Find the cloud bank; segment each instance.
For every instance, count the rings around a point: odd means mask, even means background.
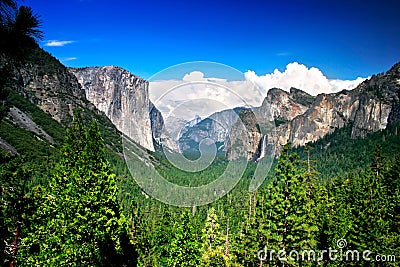
[[[55,40],[50,40],[45,43],[45,46],[52,47],[61,47],[66,45],[69,44],[73,43],[74,41],[67,40],[63,41]]]
[[[149,89],[150,99],[162,113],[165,119],[171,115],[188,120],[192,119],[196,114],[204,118],[215,112],[240,106],[260,106],[264,98],[251,81],[244,80],[240,81],[230,81],[220,78],[206,78],[202,72],[198,71],[194,71],[182,77],[182,80],[166,80],[150,82]]]
[[[322,93],[334,93],[344,89],[351,90],[366,79],[360,77],[354,80],[349,80],[329,79],[317,68],[313,67],[309,68],[302,64],[294,62],[287,65],[285,70],[282,72],[276,69],[273,73],[259,76],[253,71],[250,70],[243,74],[242,80],[229,80],[218,77],[205,77],[204,73],[200,71],[195,71],[182,75],[181,79],[151,81],[149,87],[150,99],[162,113],[165,118],[172,116],[181,118],[187,120],[191,119],[198,115],[204,118],[215,112],[240,106],[256,107],[261,105],[269,90],[274,87],[289,91],[291,87],[300,89],[312,95],[316,95]]]
[[[309,68],[302,64],[295,62],[288,64],[283,72],[275,69],[273,73],[259,76],[253,71],[249,70],[245,74],[246,79],[255,83],[257,87],[261,90],[265,96],[269,89],[276,87],[288,91],[293,87],[300,89],[312,95],[316,95],[322,93],[334,93],[344,89],[351,90],[354,88],[367,78],[358,77],[356,80],[349,80],[329,79],[317,68],[313,67]]]

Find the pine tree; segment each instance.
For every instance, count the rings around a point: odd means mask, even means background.
[[[84,128],[81,114],[76,112],[73,126],[67,131],[66,142],[61,151],[61,158],[53,173],[48,189],[44,192],[38,209],[31,219],[31,225],[27,237],[22,240],[18,260],[20,265],[58,266],[62,265],[75,266],[87,265],[92,266],[120,266],[121,264],[123,250],[129,248],[128,238],[126,232],[126,222],[124,216],[120,214],[120,210],[117,201],[117,188],[114,175],[110,171],[110,167],[104,155],[105,147],[100,135],[97,122],[93,123],[89,129]],[[134,259],[126,258],[129,264],[133,263]]]
[[[220,229],[220,224],[219,224],[215,209],[213,207],[208,210],[207,215],[206,221],[202,230],[202,246],[201,250],[202,254],[201,259],[201,266],[208,267],[216,267],[231,266],[232,256],[231,259],[226,251],[225,246],[226,241],[224,236]]]
[[[392,252],[394,244],[391,244],[392,239],[396,234],[391,226],[393,221],[394,207],[391,202],[397,201],[389,194],[390,191],[386,188],[385,179],[386,171],[388,167],[380,147],[376,147],[373,153],[373,162],[370,168],[359,176],[358,179],[354,179],[352,188],[351,201],[355,225],[354,229],[350,234],[351,243],[360,251],[367,250],[382,254]],[[395,192],[397,190],[393,188]]]
[[[10,26],[11,32],[14,36],[22,41],[26,38],[35,40],[39,40],[43,39],[43,31],[40,29],[41,25],[40,16],[34,13],[31,7],[25,6],[20,6],[17,11],[15,15],[14,21],[12,21]]]
[[[400,155],[397,155],[394,161],[390,165],[387,171],[384,175],[384,182],[386,189],[386,196],[388,200],[388,208],[387,219],[389,222],[389,233],[387,237],[386,235],[385,242],[387,245],[386,249],[386,253],[390,255],[395,255],[400,249]]]
[[[319,249],[322,250],[330,247],[334,249],[338,248],[337,245],[337,241],[344,238],[348,243],[352,243],[351,232],[354,230],[356,223],[354,219],[352,201],[353,181],[356,176],[354,173],[350,173],[346,178],[336,177],[330,181],[325,182],[326,189],[324,202],[325,202],[323,209],[320,215],[320,225],[321,229],[319,235]],[[328,266],[342,266],[344,262],[338,261],[330,261],[328,257],[325,255],[324,260],[330,263]]]
[[[5,30],[2,28],[6,26],[7,20],[9,20],[12,14],[12,10],[13,11],[17,8],[17,4],[16,1],[12,0],[0,0],[0,31],[1,31]]]
[[[299,253],[305,250],[315,249],[316,245],[316,233],[318,229],[315,224],[314,205],[309,193],[311,189],[306,180],[310,178],[311,172],[307,172],[301,163],[297,154],[293,153],[289,153],[290,144],[283,147],[283,149],[276,168],[276,179],[269,185],[265,200],[266,210],[264,214],[262,234],[264,235],[263,240],[265,242],[266,260],[265,265],[276,266],[307,266],[311,261],[300,262],[301,258],[297,258],[296,254],[291,255],[290,253],[293,249]],[[277,252],[283,249],[286,253],[286,257],[277,258]],[[274,252],[272,257],[269,256]]]
[[[173,236],[167,251],[168,252],[167,259],[167,266],[172,267],[199,266],[200,250],[200,243],[198,239],[192,224],[189,211],[185,209],[182,213],[179,221],[177,221],[174,227],[174,236]]]
[[[258,251],[262,248],[262,236],[260,236],[260,228],[263,224],[262,219],[258,212],[262,209],[256,209],[257,205],[257,196],[254,192],[247,194],[248,198],[248,202],[243,208],[244,213],[244,217],[239,227],[238,231],[235,235],[232,241],[233,241],[232,249],[235,257],[236,262],[244,266],[257,266],[255,265],[258,261],[257,256]]]

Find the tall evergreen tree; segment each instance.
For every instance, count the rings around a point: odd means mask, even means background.
[[[200,243],[197,237],[195,230],[192,225],[189,211],[185,209],[182,213],[179,221],[177,221],[174,227],[174,236],[173,236],[168,249],[167,262],[167,267],[180,267],[191,266],[189,267],[199,266],[200,250]]]
[[[16,1],[8,0],[1,0],[0,5],[0,51],[5,53],[20,60],[23,59],[29,49],[37,46],[37,41],[43,39],[44,32],[41,29],[41,20],[39,15],[33,12],[32,8],[28,6],[23,6],[17,7]]]
[[[217,215],[215,210],[212,206],[207,213],[207,217],[202,230],[201,266],[208,267],[216,267],[231,266],[232,256],[229,255],[225,248],[226,238],[221,231],[220,226]]]
[[[394,161],[390,165],[389,169],[384,176],[385,178],[384,183],[386,187],[386,195],[388,199],[388,213],[386,218],[389,223],[389,234],[386,238],[387,248],[387,253],[394,256],[396,252],[400,251],[400,155],[397,155]]]
[[[399,201],[389,192],[392,190],[396,193],[396,188],[392,188],[388,190],[385,176],[387,176],[390,166],[383,155],[380,147],[376,147],[372,155],[373,161],[370,168],[355,179],[353,181],[351,197],[352,197],[350,202],[352,206],[354,225],[353,231],[350,233],[349,237],[351,244],[360,251],[369,250],[378,254],[389,254],[395,252],[398,247],[393,241],[398,237],[398,232],[393,227],[394,217],[396,206],[392,204]]]
[[[245,211],[244,220],[240,226],[238,233],[234,236],[232,249],[235,256],[236,261],[240,264],[244,266],[255,266],[259,261],[257,257],[258,251],[262,248],[263,244],[263,237],[260,233],[261,229],[264,224],[261,214],[263,212],[262,205],[262,201],[258,200],[261,204],[261,207],[256,208],[257,206],[257,196],[261,196],[263,194],[248,193],[248,197],[249,197],[247,205],[244,208]]]
[[[67,131],[66,142],[61,151],[60,161],[53,173],[49,186],[44,192],[38,209],[31,219],[31,225],[27,237],[22,240],[20,252],[18,254],[18,262],[23,266],[27,265],[50,266],[80,266],[84,265],[93,266],[121,266],[123,259],[123,250],[129,247],[126,231],[126,222],[124,216],[120,214],[120,210],[117,201],[117,188],[114,175],[110,171],[110,167],[104,155],[105,147],[100,135],[98,125],[95,121],[88,130],[84,127],[81,115],[78,111],[75,115],[73,126]],[[127,264],[133,263],[134,259],[129,259]]]
[[[276,179],[269,186],[265,198],[265,205],[266,209],[262,234],[264,234],[265,250],[267,253],[262,257],[266,257],[265,265],[276,266],[306,266],[312,263],[312,261],[301,262],[301,258],[295,253],[291,254],[291,250],[300,253],[305,250],[316,249],[316,233],[318,229],[315,224],[314,215],[315,211],[313,202],[310,198],[310,186],[307,182],[310,178],[311,173],[306,171],[304,165],[302,165],[297,154],[293,153],[289,153],[290,144],[283,147],[283,149],[276,168]],[[286,251],[284,257],[278,257],[278,250]],[[273,257],[269,255],[273,252]]]

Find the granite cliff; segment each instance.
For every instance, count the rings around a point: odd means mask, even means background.
[[[286,125],[296,117],[303,114],[311,107],[314,97],[296,88],[291,88],[290,93],[278,88],[271,88],[268,92],[261,106],[253,108],[250,110],[245,109],[240,112],[240,118],[246,129],[238,132],[241,140],[247,140],[247,146],[244,142],[241,146],[236,145],[236,149],[232,149],[228,144],[227,149],[228,158],[234,159],[241,155],[245,155],[246,151],[248,160],[258,161],[268,153],[275,153],[274,146],[280,133],[277,134],[274,128],[279,126]],[[238,122],[234,124],[233,129],[238,129]],[[270,134],[265,135],[266,132]]]
[[[336,130],[345,126],[351,126],[351,137],[363,137],[369,133],[384,129],[390,124],[400,120],[400,104],[399,100],[400,90],[400,62],[384,74],[376,75],[365,81],[352,91],[345,90],[332,94],[320,94],[314,98],[297,89],[292,89],[290,93],[277,89],[270,90],[261,107],[253,109],[254,113],[270,111],[275,121],[276,130],[265,137],[257,135],[254,127],[248,128],[248,136],[253,139],[248,146],[250,153],[249,158],[257,157],[263,149],[265,138],[267,142],[277,144],[278,149],[289,141],[295,146],[303,146],[310,142],[313,142]],[[244,116],[243,120],[252,121],[251,117]],[[258,138],[258,148],[253,144],[257,142]]]
[[[77,106],[86,107],[92,109],[93,107],[86,101],[85,92],[80,86],[75,77],[56,59],[42,49],[34,48],[27,56],[27,58],[22,61],[11,59],[7,56],[3,55],[0,56],[0,68],[5,68],[10,70],[10,81],[9,86],[16,92],[20,94],[36,105],[45,112],[51,115],[53,119],[65,126],[69,124],[72,120],[73,111]]]
[[[263,137],[257,124],[265,122],[268,126],[286,124],[298,116],[305,113],[314,101],[314,97],[298,89],[291,88],[289,92],[276,88],[269,90],[267,95],[260,107],[253,108],[251,113],[249,109],[239,107],[234,109],[230,109],[215,113],[188,129],[179,140],[181,150],[192,150],[198,147],[198,143],[204,138],[210,138],[219,145],[218,149],[228,153],[230,158],[235,158],[239,155],[243,155],[245,150],[249,151],[248,160],[257,160],[261,152],[264,145],[259,143]],[[248,139],[248,144],[235,142],[235,149],[231,149],[229,142],[229,138],[231,131],[239,135],[241,140]],[[240,125],[235,125],[239,116],[248,132],[247,138]],[[269,141],[275,140],[270,136]],[[269,121],[262,121],[269,118]],[[264,142],[268,141],[264,137]]]
[[[65,128],[72,124],[74,110],[80,109],[87,124],[96,119],[100,126],[100,130],[107,147],[117,153],[122,152],[122,145],[120,137],[120,133],[108,118],[90,102],[86,98],[84,89],[80,85],[75,76],[61,63],[47,52],[35,45],[34,45],[25,49],[23,55],[17,56],[4,53],[0,55],[0,67],[2,79],[4,79],[0,104],[3,115],[0,119],[2,123],[1,146],[13,154],[20,153],[43,153],[52,149],[53,145],[58,145],[62,143],[65,135]]]
[[[70,72],[74,74],[84,90],[85,90],[86,98],[108,117],[117,128],[119,130],[133,140],[145,148],[154,152],[153,137],[157,138],[160,133],[159,128],[162,123],[162,117],[153,106],[149,100],[148,85],[147,81],[119,67],[111,66],[103,67],[71,68]],[[152,120],[153,122],[153,131],[152,128]]]

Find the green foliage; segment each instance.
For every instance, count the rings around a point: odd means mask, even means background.
[[[97,123],[93,123],[89,129],[84,128],[81,115],[76,113],[76,119],[73,126],[67,131],[66,143],[61,150],[61,158],[54,171],[48,188],[43,193],[39,207],[31,218],[27,236],[22,239],[17,261],[22,265],[42,265],[51,266],[68,265],[75,266],[84,264],[99,266],[120,266],[124,260],[123,255],[125,249],[130,248],[126,234],[126,221],[124,216],[120,214],[119,206],[117,202],[117,188],[114,175],[110,173],[110,168],[104,154],[105,148],[101,139]],[[127,263],[133,263],[134,258],[126,259]]]
[[[260,262],[257,252],[267,247],[268,251],[283,249],[288,252],[293,249],[299,250],[336,248],[336,241],[341,238],[347,239],[349,249],[369,249],[375,253],[395,255],[399,248],[399,157],[388,157],[378,150],[370,157],[372,163],[362,171],[358,171],[335,178],[320,180],[320,174],[314,170],[316,148],[302,152],[311,158],[303,161],[286,147],[276,165],[275,171],[271,172],[272,182],[267,182],[256,192],[248,193],[249,180],[256,165],[251,163],[236,188],[211,206],[199,207],[190,214],[188,210],[168,206],[144,195],[127,170],[123,160],[108,149],[107,156],[97,128],[93,126],[89,129],[76,122],[65,139],[66,144],[61,151],[60,161],[52,176],[49,189],[44,188],[34,191],[28,199],[40,206],[19,212],[22,219],[21,230],[22,241],[16,257],[22,263],[43,261],[51,265],[51,259],[68,262],[74,257],[80,262],[96,265],[119,265],[121,258],[132,261],[138,260],[138,266],[260,266],[300,266],[312,265],[313,261],[300,262],[288,260],[280,262],[277,258]],[[171,180],[176,181],[183,179],[191,180],[190,176],[172,167],[161,157],[153,154],[152,159],[159,164],[159,170]],[[226,162],[221,159],[214,162],[198,181],[209,181],[216,178],[224,170]],[[7,243],[11,242],[15,233],[12,220],[8,220],[9,229]],[[126,229],[129,223],[130,236],[138,255],[129,247]],[[343,262],[332,262],[325,258],[326,266],[342,266]],[[117,198],[123,204],[125,216],[120,216]],[[110,160],[117,177],[111,174],[110,166],[105,162],[106,157]],[[105,189],[104,184],[113,185],[110,190]],[[95,246],[93,240],[104,246]]]
[[[3,67],[1,68],[0,69],[0,122],[5,117],[9,110],[9,108],[6,102],[6,100],[9,94],[9,90],[6,87],[10,75],[10,71],[8,68],[4,67]]]
[[[34,184],[46,184],[50,175],[50,171],[53,166],[53,164],[56,160],[57,152],[53,145],[43,138],[30,131],[24,129],[15,124],[7,118],[5,118],[0,123],[0,138],[4,140],[9,144],[16,149],[19,154],[24,158],[24,165],[28,164],[31,165],[31,170],[32,176],[27,185],[30,189]]]
[[[5,105],[4,104],[0,104],[0,121],[5,117],[9,110],[9,108]]]
[[[120,134],[106,117],[84,108],[83,119],[78,114],[65,139],[63,127],[33,104],[9,89],[10,71],[3,68],[0,73],[0,136],[24,155],[16,158],[0,154],[0,177],[2,189],[1,240],[1,265],[10,265],[16,259],[19,266],[122,266],[133,265],[144,266],[258,266],[300,266],[318,265],[314,262],[272,259],[264,262],[257,258],[259,250],[295,250],[336,248],[336,240],[346,238],[349,249],[369,249],[375,253],[396,255],[400,249],[399,216],[400,184],[400,139],[397,132],[398,125],[391,125],[385,130],[370,134],[364,138],[351,138],[352,125],[345,127],[306,147],[293,149],[300,157],[286,147],[267,180],[256,192],[248,193],[248,186],[257,164],[250,162],[244,176],[234,190],[211,205],[194,208],[191,213],[187,210],[162,204],[148,196],[141,190],[129,173],[122,157],[114,152],[122,152]],[[33,75],[65,73],[66,68],[48,53],[36,48],[35,40],[41,37],[39,17],[26,7],[17,8],[15,1],[1,1],[0,51],[13,57],[22,53],[23,59],[18,64],[33,62],[39,66]],[[186,186],[199,186],[213,181],[223,173],[227,165],[227,160],[220,155],[206,170],[193,174],[175,168],[162,156],[148,152],[161,175],[173,183]],[[5,115],[12,105],[26,113],[56,141],[55,147],[65,142],[58,157],[54,156],[56,150],[46,141],[39,140],[36,135],[13,124]],[[325,257],[323,266],[355,266],[369,263],[333,262]],[[385,96],[383,88],[374,86],[365,90],[381,98]],[[294,95],[307,105],[313,101],[313,97],[305,95]],[[259,125],[253,124],[251,118],[244,123],[251,129],[259,130]],[[97,119],[102,128],[95,123],[87,129],[84,123]],[[371,155],[371,148],[380,145],[381,149]],[[31,188],[36,180],[45,181],[39,186]],[[72,118],[67,118],[62,124],[70,125]],[[68,94],[58,94],[59,99],[67,98]],[[275,120],[277,126],[283,121]],[[58,164],[53,168],[54,160]]]
[[[232,257],[229,257],[228,252],[228,242],[221,231],[220,226],[216,212],[215,208],[211,207],[208,211],[206,220],[202,230],[202,234],[201,238],[202,240],[201,257],[200,261],[202,266],[212,267],[217,266],[231,266]]]
[[[400,126],[398,122],[387,127],[387,129],[368,134],[365,138],[358,137],[353,139],[351,136],[352,126],[350,125],[336,130],[332,133],[313,143],[307,144],[307,148],[310,152],[306,152],[306,147],[300,147],[293,150],[299,154],[302,159],[307,159],[308,155],[311,161],[315,163],[315,167],[319,174],[320,180],[329,180],[337,176],[342,177],[351,172],[365,171],[368,166],[372,163],[371,149],[377,146],[381,147],[383,152],[391,157],[400,153]]]
[[[220,227],[219,223],[218,222],[218,218],[215,211],[215,207],[214,209],[213,207],[208,210],[207,215],[207,216],[204,227],[202,230],[203,250],[211,249],[215,247],[221,246],[222,242],[221,238],[221,234],[219,233]]]
[[[294,250],[299,251],[315,249],[317,244],[316,235],[318,228],[315,222],[315,203],[313,198],[310,193],[312,189],[313,183],[308,182],[312,173],[307,172],[305,168],[301,163],[297,154],[293,154],[289,153],[289,145],[286,145],[283,149],[275,171],[276,175],[275,181],[270,184],[267,191],[263,199],[263,206],[259,211],[262,222],[258,226],[258,233],[261,237],[262,242],[259,244],[265,246],[259,248],[268,251],[276,251],[284,250],[288,252]],[[273,266],[299,266],[297,265],[307,266],[308,262],[293,261],[289,257],[281,261],[276,257],[267,263]]]
[[[0,136],[11,145],[19,152],[27,156],[27,159],[37,161],[37,162],[46,160],[46,158],[52,154],[53,149],[47,141],[38,140],[34,133],[23,129],[14,124],[8,120],[3,120],[0,124]]]
[[[58,143],[62,142],[64,138],[64,134],[65,130],[63,126],[56,122],[50,115],[45,113],[38,107],[30,102],[22,96],[16,92],[10,91],[7,100],[10,104],[16,107],[22,111],[30,115],[33,121],[37,124],[47,133]]]
[[[320,240],[325,242],[324,247],[336,247],[336,240],[343,238],[347,240],[347,249],[362,251],[369,250],[372,252],[372,259],[376,254],[385,255],[395,255],[399,250],[399,242],[400,238],[398,214],[399,202],[398,194],[400,185],[400,177],[395,163],[384,158],[378,146],[374,151],[373,156],[374,162],[366,171],[358,173],[350,173],[343,178],[339,177],[335,178],[332,182],[326,182],[328,188],[327,193],[328,197],[324,213],[325,219],[323,223],[323,228],[321,232]],[[340,263],[336,263],[331,266],[341,266]],[[358,266],[357,262],[349,266]],[[395,177],[389,173],[396,173]],[[391,267],[393,263],[387,263]]]
[[[1,235],[0,252],[0,265],[2,266],[9,265],[15,258],[18,248],[18,244],[21,231],[21,227],[25,221],[22,215],[29,214],[32,210],[33,203],[25,194],[27,189],[26,185],[31,175],[29,166],[24,166],[24,162],[22,158],[17,158],[0,151],[0,173],[1,195],[0,231]]]
[[[199,244],[194,227],[191,222],[190,214],[186,209],[181,213],[180,221],[175,224],[172,238],[170,241],[170,245],[167,250],[167,266],[171,267],[198,266],[199,262],[200,255],[199,254],[200,248]]]
[[[100,129],[101,135],[103,139],[105,144],[116,153],[121,153],[122,151],[122,143],[121,134],[112,123],[108,118],[101,113],[101,114],[96,113],[88,109],[84,109],[84,114],[86,114],[85,121],[87,122],[93,120],[93,119],[97,121],[102,126]]]
[[[282,124],[287,123],[287,120],[278,118],[274,120],[275,127],[277,127],[281,125]]]

